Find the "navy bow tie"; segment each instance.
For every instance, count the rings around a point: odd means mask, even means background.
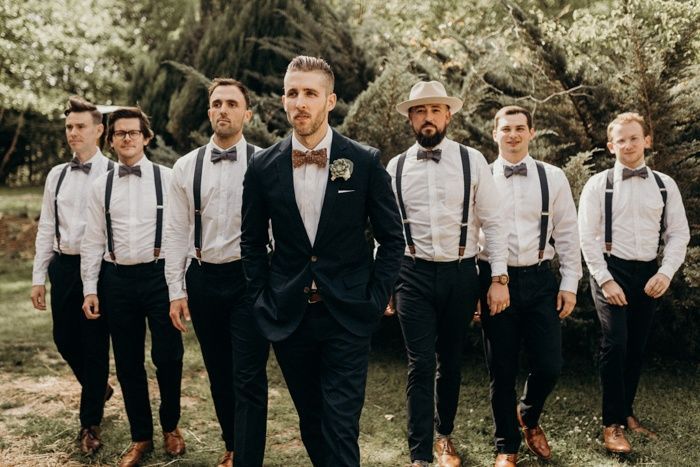
[[[222,160],[237,161],[237,151],[236,146],[226,151],[222,151],[213,147],[211,154],[211,162],[216,163]]]
[[[648,173],[646,167],[643,167],[638,169],[632,170],[634,169],[623,168],[622,175],[622,180],[626,180],[633,177],[640,177],[644,179],[648,178]]]
[[[135,166],[120,165],[118,173],[119,177],[121,177],[131,175],[135,175],[139,177],[141,177],[141,168],[139,165]]]
[[[523,162],[519,164],[514,166],[507,166],[509,165],[504,166],[504,177],[509,178],[513,175],[520,175],[527,176],[527,165]]]
[[[69,164],[71,169],[71,171],[80,170],[87,174],[89,173],[92,165],[92,163],[81,163],[79,159],[76,157],[71,160]]]
[[[441,157],[441,149],[423,150],[419,149],[417,153],[417,160],[432,160],[439,164]]]

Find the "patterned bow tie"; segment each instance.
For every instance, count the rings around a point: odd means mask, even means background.
[[[234,147],[226,151],[220,151],[219,149],[213,148],[211,154],[211,162],[216,163],[222,160],[237,161],[237,151],[236,147]]]
[[[514,166],[504,166],[504,177],[509,178],[513,175],[520,175],[527,176],[527,167],[524,162]]]
[[[119,169],[118,173],[119,177],[121,177],[131,175],[135,175],[139,177],[141,177],[141,168],[139,165],[131,167],[132,166],[123,165],[119,165]]]
[[[295,169],[305,164],[315,164],[321,168],[325,167],[327,162],[327,150],[324,148],[317,150],[301,151],[296,149],[292,151],[292,164]]]
[[[623,168],[622,175],[622,180],[626,180],[632,177],[640,177],[644,179],[648,178],[648,173],[646,167],[643,167],[638,169],[632,170],[634,169]]]
[[[432,160],[439,164],[441,157],[441,149],[423,150],[419,149],[417,153],[417,160]]]
[[[81,163],[79,159],[76,157],[71,160],[69,164],[72,172],[73,171],[78,170],[82,170],[85,174],[89,174],[92,164],[93,163]]]

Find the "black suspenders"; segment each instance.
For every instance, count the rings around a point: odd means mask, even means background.
[[[195,253],[198,260],[201,264],[202,232],[201,207],[201,188],[203,165],[204,155],[206,151],[206,144],[198,149],[195,165],[195,169],[193,183],[194,224],[194,239]],[[255,151],[254,146],[248,143],[246,146],[246,160],[248,164],[252,156]]]
[[[156,229],[154,245],[154,253],[155,261],[159,260],[162,238],[163,210],[163,192],[160,168],[158,164],[153,164],[155,191],[156,189]],[[111,170],[108,174],[105,189],[105,200],[104,198],[106,228],[107,234],[108,252],[111,259],[116,265],[111,217],[110,207],[113,181],[117,171]]]
[[[606,176],[605,201],[605,213],[604,217],[605,227],[605,246],[606,254],[610,257],[612,249],[612,205],[614,178],[614,169],[608,169]],[[659,188],[663,203],[663,207],[660,222],[659,249],[663,240],[663,235],[666,228],[665,221],[667,197],[667,190],[658,173],[652,170],[652,173]]]
[[[460,144],[460,154],[462,165],[464,186],[463,209],[462,218],[460,228],[460,235],[458,255],[460,262],[463,257],[466,245],[471,185],[471,176],[468,147]],[[406,156],[406,151],[398,157],[395,179],[397,198],[402,218],[407,246],[412,257],[415,259],[415,245],[412,238],[410,226],[410,222],[407,217],[405,206],[402,193],[402,174]]]
[[[58,202],[58,197],[59,191],[65,177],[67,171],[69,167],[69,164],[66,164],[63,169],[62,169],[56,186],[54,198],[54,214],[55,236],[56,237],[58,253],[61,254],[60,239],[61,239],[59,227]],[[113,161],[108,160],[108,164],[107,171],[112,170],[114,165]]]
[[[544,164],[540,161],[535,160],[541,189],[541,203],[540,234],[538,252],[538,261],[541,263],[543,259],[546,242],[549,218],[550,217],[549,208],[549,189]]]

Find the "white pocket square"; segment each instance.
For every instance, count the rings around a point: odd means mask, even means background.
[[[338,194],[346,193],[350,193],[356,191],[354,190],[338,190]]]

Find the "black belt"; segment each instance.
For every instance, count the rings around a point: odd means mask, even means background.
[[[219,263],[199,262],[195,259],[190,263],[197,267],[201,267],[203,271],[214,273],[225,273],[234,272],[238,271],[242,269],[242,264],[241,260],[237,260],[229,262],[223,263]]]
[[[438,267],[446,267],[458,265],[460,264],[460,262],[468,264],[469,263],[475,263],[476,256],[462,258],[461,260],[447,261],[434,261],[422,259],[417,257],[413,258],[409,256],[404,256],[403,259],[406,262],[415,262],[416,264],[420,264]]]
[[[545,260],[540,263],[528,266],[508,266],[508,274],[511,276],[536,272],[538,272],[551,269],[551,260]]]

